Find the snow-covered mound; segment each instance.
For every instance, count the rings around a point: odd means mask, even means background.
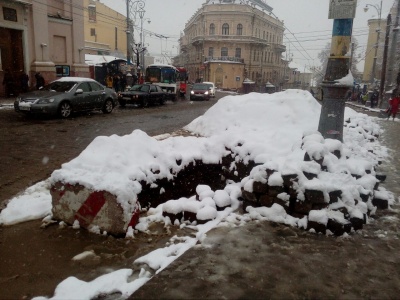
[[[318,125],[321,106],[307,91],[295,90],[271,94],[262,94],[254,93],[238,96],[228,96],[220,100],[202,116],[196,119],[184,128],[201,137],[170,137],[160,141],[139,130],[134,130],[131,135],[122,136],[98,137],[76,158],[65,164],[51,175],[51,183],[79,184],[91,190],[108,191],[116,196],[124,210],[131,212],[142,189],[140,182],[153,183],[162,178],[171,179],[189,164],[199,160],[206,164],[221,162],[222,158],[232,152],[232,156],[245,162],[253,161],[259,164],[276,164],[278,169],[289,168],[313,168],[303,164],[304,149],[301,149],[302,138],[305,132],[315,131]],[[369,148],[374,147],[375,154],[380,151],[377,144],[369,145],[369,137],[379,133],[379,129],[368,116],[359,114],[347,108],[345,118],[355,120],[355,125],[348,124],[344,133],[346,147],[342,150],[345,155],[351,152],[354,157],[365,157],[365,162],[370,159]],[[337,147],[334,142],[326,143],[326,147]],[[369,135],[365,130],[359,128],[369,128]]]

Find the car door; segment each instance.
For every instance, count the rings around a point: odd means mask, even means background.
[[[101,109],[103,106],[106,95],[105,88],[106,87],[102,86],[96,82],[89,82],[89,84],[91,88],[91,99],[89,105],[90,107],[88,108],[93,109]]]
[[[75,96],[71,99],[72,105],[74,110],[77,111],[87,110],[89,106],[88,102],[90,102],[91,94],[91,89],[88,83],[89,82],[83,82],[79,83],[75,91]],[[76,93],[80,88],[83,92],[78,94]]]

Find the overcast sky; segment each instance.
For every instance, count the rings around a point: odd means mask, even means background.
[[[285,55],[293,57],[293,62],[300,67],[307,66],[320,66],[317,54],[331,41],[333,20],[328,19],[329,0],[266,0],[265,2],[273,8],[273,12],[279,19],[283,20],[286,28],[284,41],[287,48]],[[178,40],[186,23],[202,4],[206,2],[204,0],[145,0],[145,21],[143,27],[145,31],[145,41],[152,55],[159,56],[161,51],[166,52],[168,56],[177,55]],[[356,15],[353,26],[353,35],[357,38],[360,47],[356,51],[356,55],[360,54],[362,59],[365,55],[368,31],[367,19],[378,18],[377,10],[371,6],[367,13],[362,9],[368,4],[374,5],[379,8],[381,0],[358,0]],[[125,15],[126,15],[126,0],[101,0],[101,2]],[[382,0],[382,19],[386,18],[395,0]],[[149,33],[161,34],[168,37],[168,39],[160,39]],[[363,71],[362,61],[359,65],[359,71]],[[135,39],[140,40],[137,34]],[[136,24],[140,27],[140,21]],[[147,18],[151,21],[149,25]]]

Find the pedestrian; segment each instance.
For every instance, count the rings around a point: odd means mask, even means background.
[[[389,107],[387,113],[387,119],[389,119],[391,115],[392,116],[394,121],[395,118],[399,108],[400,100],[399,94],[396,89],[392,94],[392,98],[389,101]]]
[[[40,74],[42,73],[38,72],[35,74],[36,84],[36,89],[38,90],[42,88],[45,84],[45,82],[44,77]]]
[[[363,103],[361,104],[365,105],[366,105],[366,104],[368,100],[368,95],[367,91],[364,95],[363,93],[362,100]]]
[[[28,92],[29,86],[29,76],[24,72],[23,71],[20,78],[21,88],[21,92],[24,93]]]
[[[107,87],[112,89],[113,87],[113,76],[112,78],[111,74],[108,74],[105,81],[106,81],[106,85]]]
[[[117,91],[117,94],[120,90],[120,78],[118,74],[115,74],[113,78],[113,86],[116,93]]]
[[[371,105],[370,107],[372,108],[377,104],[379,96],[377,89],[374,89],[374,90],[371,96]]]
[[[126,74],[121,74],[120,79],[120,87],[122,92],[124,92],[126,89],[127,82],[126,78]]]
[[[15,94],[14,87],[14,82],[13,77],[11,73],[10,69],[6,69],[4,75],[3,81],[2,83],[4,86],[5,90],[5,94],[7,98],[8,98],[14,95]]]

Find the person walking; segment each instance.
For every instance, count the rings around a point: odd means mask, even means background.
[[[390,116],[393,116],[393,122],[395,118],[399,108],[400,100],[399,94],[396,90],[395,93],[394,91],[392,97],[389,101],[389,105],[387,118],[389,121]]]
[[[106,78],[106,85],[107,87],[112,89],[113,87],[113,76],[112,78],[111,74],[108,74]]]
[[[40,72],[38,72],[35,74],[36,84],[36,89],[38,90],[45,85],[45,81],[43,77]]]
[[[379,95],[377,90],[375,88],[371,96],[371,103],[370,107],[373,108],[374,108],[374,106],[378,103],[378,99]]]
[[[29,76],[24,72],[22,72],[21,75],[20,80],[21,88],[21,92],[24,93],[28,92],[29,88]]]

